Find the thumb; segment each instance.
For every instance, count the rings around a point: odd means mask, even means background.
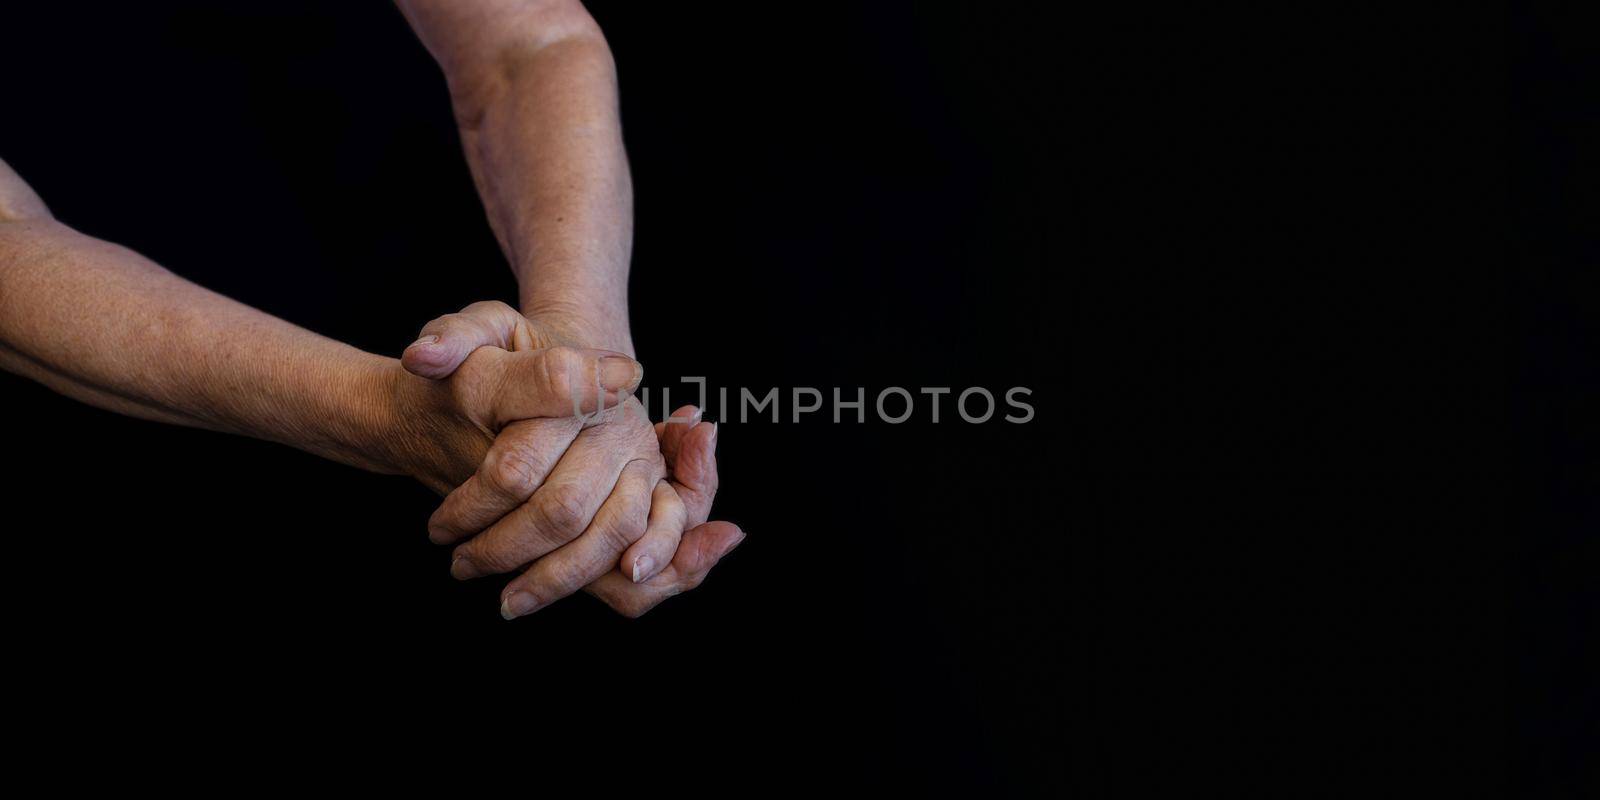
[[[672,565],[692,586],[698,584],[712,567],[744,540],[745,534],[739,526],[725,521],[714,521],[697,526],[685,532],[679,547],[673,559]]]
[[[532,339],[526,318],[505,303],[493,301],[470,304],[460,312],[442,316],[433,320],[423,327],[418,339],[406,348],[401,357],[401,363],[406,370],[419,376],[436,380],[449,377],[476,348],[490,346],[511,350],[531,348]]]
[[[627,617],[638,617],[669,597],[698,587],[705,579],[711,568],[743,541],[745,534],[738,526],[727,522],[717,521],[701,525],[685,532],[669,567],[645,582],[635,583],[620,570],[612,570],[589,585],[586,590]]]
[[[500,375],[488,400],[492,421],[499,426],[523,419],[546,417],[570,417],[618,407],[639,384],[643,373],[642,365],[623,354],[607,350],[554,347],[545,349],[517,352],[490,349],[482,350],[473,360],[484,359],[487,367],[498,370]]]
[[[669,465],[677,461],[679,449],[687,433],[702,421],[703,413],[696,405],[689,404],[681,407],[672,413],[671,417],[655,424],[655,430],[663,457]]]

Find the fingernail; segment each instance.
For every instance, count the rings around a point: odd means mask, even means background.
[[[719,430],[717,422],[713,421],[711,424],[711,432],[709,436],[709,444],[711,444],[714,450]]]
[[[639,583],[645,580],[652,575],[652,569],[654,566],[654,560],[648,556],[641,556],[635,559],[632,579],[634,583]]]
[[[426,335],[421,337],[410,345],[409,347],[423,346],[435,344],[439,341],[439,337],[436,335]]]
[[[450,569],[450,574],[455,578],[461,580],[469,579],[475,577],[479,574],[474,563],[470,559],[463,555],[457,555],[452,562]]]
[[[618,391],[630,388],[639,382],[642,375],[642,366],[637,362],[629,358],[621,356],[607,356],[600,359],[600,381],[603,388],[609,391]]]
[[[537,609],[538,605],[537,601],[531,594],[521,591],[514,591],[506,596],[503,600],[500,609],[501,616],[508,621],[525,615]]]

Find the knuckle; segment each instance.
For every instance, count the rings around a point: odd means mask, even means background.
[[[428,327],[447,327],[460,318],[459,312],[452,312],[437,317],[428,323]]]
[[[557,595],[564,596],[574,591],[589,582],[589,577],[581,564],[568,559],[563,559],[544,567],[541,583]]]
[[[502,494],[518,499],[525,499],[532,494],[537,487],[542,470],[539,462],[529,451],[521,447],[509,447],[491,452],[484,465],[487,482],[492,489]]]
[[[581,492],[574,487],[566,485],[545,487],[536,497],[539,512],[555,533],[562,534],[569,540],[581,532],[586,523],[585,506]]]
[[[648,474],[648,468],[635,461],[625,466],[622,480],[618,482],[614,505],[609,503],[607,509],[609,513],[605,530],[609,544],[619,551],[627,548],[644,537],[649,528],[649,521],[657,478]]]
[[[521,506],[501,524],[509,524],[500,535],[493,538],[479,537],[469,541],[467,545],[479,545],[475,558],[479,564],[493,567],[495,572],[508,572],[524,566],[536,556],[551,549],[550,535],[545,529],[538,514],[525,505]]]
[[[603,537],[608,550],[612,552],[621,552],[643,537],[647,526],[646,520],[635,514],[618,514],[611,519],[598,531]]]
[[[464,315],[469,314],[476,314],[476,315],[500,313],[501,308],[505,306],[503,302],[495,300],[486,300],[472,303],[463,308],[460,313]]]
[[[576,366],[580,359],[576,352],[568,348],[558,347],[547,350],[542,360],[545,382],[550,392],[560,399],[569,400],[575,396],[574,391],[579,388],[575,376],[577,371]]]
[[[526,506],[520,506],[495,526],[490,535],[479,536],[466,542],[461,548],[483,572],[500,573],[513,571],[530,560],[529,555],[536,550],[539,539],[538,529],[530,519]]]

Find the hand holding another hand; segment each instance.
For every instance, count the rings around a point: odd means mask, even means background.
[[[442,493],[454,487],[428,524],[432,541],[457,545],[451,571],[461,579],[527,568],[502,591],[502,613],[507,619],[527,614],[584,587],[618,611],[635,617],[671,595],[698,585],[712,566],[743,539],[743,532],[728,522],[706,522],[717,487],[714,424],[701,421],[695,407],[680,408],[671,421],[650,425],[632,392],[640,378],[638,365],[618,352],[539,346],[557,338],[502,303],[479,303],[430,323],[401,359],[407,371],[433,380],[408,388],[415,395],[412,440],[422,442],[412,474]]]

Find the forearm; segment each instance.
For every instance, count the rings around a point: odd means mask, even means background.
[[[487,105],[477,126],[462,129],[467,156],[517,276],[524,313],[556,313],[593,323],[618,341],[591,343],[632,351],[627,322],[627,285],[632,233],[632,190],[616,109],[615,79],[609,52],[600,40],[576,39],[556,43],[527,56],[522,64],[511,68],[503,92]]]
[[[127,249],[79,234],[45,215],[15,216],[15,208],[0,217],[0,367],[36,380],[64,394],[99,407],[142,418],[242,434],[284,443],[342,462],[377,471],[395,471],[371,446],[387,424],[386,383],[393,380],[393,362],[317,335],[185,281]],[[0,178],[10,174],[0,163]]]
[[[500,2],[443,4],[412,0],[401,4],[446,73],[469,165],[496,235],[518,279],[523,312],[568,320],[596,339],[582,344],[633,353],[627,315],[627,281],[632,238],[632,188],[621,134],[614,63],[599,29],[577,3]]]

